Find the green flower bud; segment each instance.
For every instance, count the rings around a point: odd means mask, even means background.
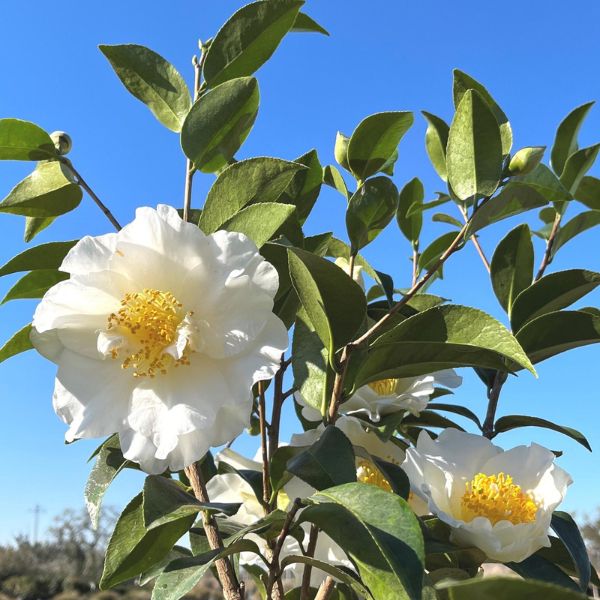
[[[347,151],[350,138],[338,131],[336,137],[334,149],[334,153],[335,159],[339,165],[350,171],[347,159]]]
[[[508,175],[524,175],[529,173],[537,167],[541,161],[545,151],[545,146],[540,147],[527,147],[520,150],[511,158],[508,168]]]
[[[53,142],[56,149],[60,155],[66,155],[71,151],[72,147],[72,140],[68,134],[62,131],[54,131],[50,136]]]

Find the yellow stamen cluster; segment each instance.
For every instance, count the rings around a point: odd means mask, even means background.
[[[357,459],[357,467],[356,474],[358,482],[374,485],[386,491],[392,491],[392,487],[388,481],[383,475],[381,471],[370,461],[365,459]]]
[[[514,483],[510,475],[501,472],[493,475],[486,475],[479,472],[471,481],[466,483],[466,490],[461,500],[463,519],[468,522],[479,516],[487,517],[493,525],[502,520],[507,520],[514,524],[527,523],[535,521],[538,506],[530,493],[524,492],[520,486]]]
[[[394,394],[397,384],[397,379],[392,378],[390,379],[385,379],[369,383],[368,386],[380,396],[386,396]]]
[[[128,340],[128,347],[133,350],[122,362],[122,369],[133,369],[133,377],[153,377],[159,374],[166,374],[168,366],[189,365],[189,357],[185,354],[178,360],[163,351],[176,340],[178,327],[184,316],[181,303],[169,292],[146,288],[140,292],[126,294],[121,302],[121,309],[116,313],[111,314],[108,319],[108,330],[119,330]],[[119,354],[118,349],[112,349],[111,353],[112,359],[117,359]]]

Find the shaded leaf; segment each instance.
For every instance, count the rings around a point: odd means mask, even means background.
[[[595,145],[585,148],[576,151],[568,158],[563,171],[559,179],[563,185],[571,194],[575,194],[584,176],[594,163],[600,150],[600,143]]]
[[[30,338],[31,324],[28,324],[17,332],[7,341],[4,344],[0,349],[0,363],[20,353],[24,352],[33,348]]]
[[[446,156],[446,149],[448,141],[449,127],[447,123],[442,119],[431,113],[425,111],[421,111],[427,122],[427,128],[425,138],[425,142],[427,153],[432,164],[439,177],[445,182],[447,179]]]
[[[39,233],[50,225],[54,221],[54,217],[46,218],[26,217],[25,222],[24,237],[24,241],[28,243]]]
[[[46,270],[38,270],[28,273],[12,286],[3,299],[1,305],[11,300],[22,299],[40,298],[54,285],[59,282],[69,278],[69,274],[52,269]]]
[[[404,186],[400,192],[396,217],[401,231],[408,240],[413,244],[418,242],[422,226],[422,212],[418,211],[409,216],[409,210],[413,207],[418,207],[423,205],[424,195],[424,188],[422,183],[419,179],[415,177]]]
[[[344,180],[338,169],[332,165],[327,165],[323,171],[323,182],[333,188],[337,191],[348,200],[350,196],[348,189]]]
[[[577,569],[581,589],[585,591],[589,584],[591,576],[591,568],[589,556],[584,541],[576,524],[572,518],[568,513],[561,511],[554,511],[551,523],[552,528],[566,547]]]
[[[457,232],[450,232],[443,234],[428,245],[419,256],[418,263],[419,271],[427,271],[433,268],[435,264],[441,256],[450,246],[455,240],[457,236]]]
[[[567,160],[578,148],[578,133],[583,122],[594,102],[588,102],[576,108],[567,115],[560,124],[557,130],[553,146],[551,152],[551,161],[554,171],[560,176],[564,170]]]
[[[552,249],[552,257],[563,246],[569,241],[581,233],[586,231],[600,224],[600,211],[589,210],[578,214],[560,228],[554,242]]]
[[[531,579],[548,582],[577,592],[579,589],[576,583],[561,569],[541,556],[535,554],[518,563],[507,563],[508,567],[525,579]]]
[[[57,158],[57,153],[54,144],[48,133],[38,126],[31,122],[10,118],[0,119],[0,160],[38,161]]]
[[[294,160],[295,164],[304,165],[307,169],[300,170],[294,174],[293,178],[281,197],[280,201],[285,203],[292,204],[296,207],[298,218],[302,225],[308,217],[319,195],[323,178],[323,169],[318,157],[316,150],[312,150]]]
[[[311,17],[305,13],[299,12],[297,15],[293,25],[290,31],[297,32],[309,32],[320,33],[324,35],[329,36],[329,32],[325,29]]]
[[[592,210],[600,210],[600,179],[586,175],[581,180],[577,189],[573,194],[576,200],[578,200]]]

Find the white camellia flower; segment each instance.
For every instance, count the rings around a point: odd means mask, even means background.
[[[441,386],[449,388],[455,388],[461,385],[463,379],[452,369],[446,369],[432,374],[414,377],[387,379],[372,382],[359,388],[349,399],[340,405],[340,412],[347,415],[362,414],[373,422],[378,422],[384,416],[401,411],[408,411],[416,416],[427,407],[431,396],[434,392],[436,387]],[[321,416],[318,410],[308,405],[300,393],[296,392],[294,396],[296,401],[302,408],[302,415],[306,420],[315,422],[321,420]]]
[[[434,441],[425,431],[420,434],[415,448],[408,449],[403,467],[410,479],[413,492],[427,501],[431,512],[452,527],[452,540],[460,545],[479,547],[491,560],[520,562],[542,547],[550,547],[548,535],[552,513],[563,499],[572,480],[563,469],[554,464],[554,454],[549,450],[533,443],[529,446],[520,446],[504,451],[482,436],[470,434],[453,429],[447,429]]]
[[[250,388],[257,381],[271,378],[278,369],[280,358],[289,343],[285,326],[272,312],[273,298],[279,285],[275,268],[261,258],[254,243],[242,234],[222,231],[206,236],[197,226],[183,221],[174,208],[162,205],[156,209],[138,208],[135,220],[119,232],[80,240],[70,251],[59,268],[71,277],[49,289],[36,309],[33,321],[32,342],[39,352],[59,365],[53,400],[55,411],[69,426],[66,441],[103,436],[118,432],[124,456],[150,473],[182,469],[202,457],[209,448],[230,441],[248,425],[252,404]]]
[[[363,273],[363,266],[355,264],[354,267],[352,277],[357,284],[365,291],[365,285]],[[337,266],[341,268],[346,274],[350,275],[350,264],[347,258],[342,257],[338,257],[334,262]]]

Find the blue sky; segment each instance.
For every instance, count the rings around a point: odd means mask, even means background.
[[[237,158],[268,155],[291,159],[316,146],[323,164],[333,163],[333,144],[337,129],[349,134],[363,117],[382,110],[415,110],[415,124],[401,143],[395,178],[398,187],[416,175],[424,182],[428,200],[442,187],[426,157],[423,140],[426,125],[418,113],[422,108],[450,120],[452,68],[458,67],[484,82],[510,118],[515,135],[515,149],[528,145],[551,145],[556,125],[574,106],[600,97],[597,39],[600,5],[594,0],[583,0],[571,11],[565,3],[534,1],[497,4],[463,1],[450,3],[383,1],[308,0],[305,9],[331,32],[331,37],[295,33],[287,37],[273,59],[258,72],[262,98],[258,121]],[[171,60],[191,83],[191,59],[198,38],[207,39],[242,2],[227,0],[152,2],[142,1],[86,3],[65,0],[60,4],[3,2],[3,33],[0,37],[0,116],[32,120],[49,131],[60,129],[73,135],[73,163],[123,224],[132,218],[136,205],[182,204],[184,163],[177,137],[156,122],[150,112],[124,90],[97,47],[99,43],[136,43],[147,45]],[[85,440],[66,447],[63,443],[64,427],[51,409],[54,366],[30,352],[0,365],[0,456],[4,477],[0,489],[0,543],[31,530],[33,505],[43,506],[42,528],[61,508],[83,506],[83,489],[89,468],[85,461],[97,442]],[[600,347],[586,347],[538,365],[539,380],[524,374],[506,384],[497,414],[532,414],[581,429],[595,447],[600,447],[598,392],[595,377]],[[497,437],[497,443],[505,447],[535,441],[565,452],[559,463],[576,479],[563,507],[583,513],[595,509],[599,490],[597,458],[570,439],[530,427]],[[476,306],[504,320],[485,272],[473,248],[468,246],[447,265],[445,281],[436,283],[433,290],[457,303]],[[409,283],[409,249],[393,225],[364,253],[379,269],[393,274],[399,286]],[[87,197],[77,211],[66,216],[36,238],[35,243],[105,233],[111,227]],[[592,230],[563,248],[550,269],[578,267],[600,270],[597,232]],[[344,201],[333,190],[325,189],[307,225],[309,234],[328,230],[344,237]],[[23,249],[22,218],[7,215],[0,218],[0,263]],[[35,303],[17,300],[0,308],[0,339],[5,339],[29,320]],[[465,382],[455,399],[484,415],[486,391],[471,371],[464,370]],[[107,496],[107,502],[122,507],[142,486],[139,474],[122,474]],[[3,197],[33,166],[25,163],[0,163],[0,193]],[[600,109],[594,108],[581,133],[582,146],[600,141]],[[482,243],[488,255],[515,220],[482,232]],[[194,188],[197,207],[213,178],[197,177]],[[426,241],[448,229],[435,223],[425,228]],[[295,425],[288,410],[284,431],[289,435]],[[17,277],[0,279],[2,295]],[[584,305],[599,304],[599,293],[586,298]],[[250,451],[254,440],[241,445]],[[543,250],[537,242],[537,260]]]

